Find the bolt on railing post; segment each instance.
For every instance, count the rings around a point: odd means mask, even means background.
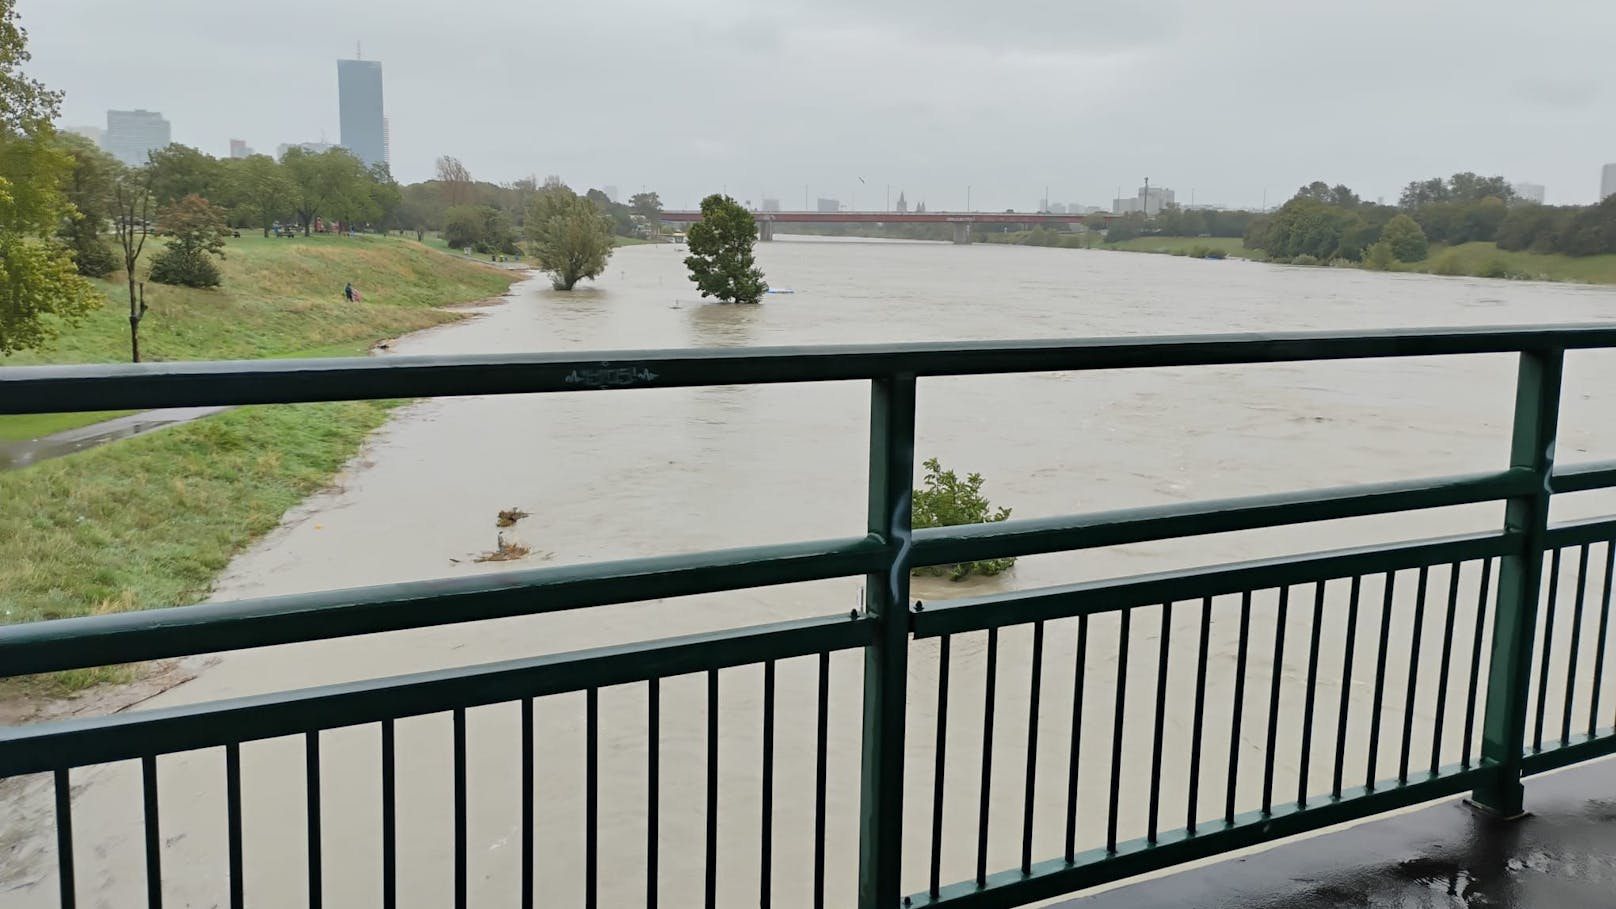
[[[1501,558],[1482,735],[1482,762],[1495,773],[1472,793],[1474,802],[1498,815],[1511,818],[1523,813],[1522,761],[1529,706],[1530,671],[1543,566],[1563,368],[1563,349],[1522,351],[1519,363],[1511,451],[1510,468],[1531,470],[1534,480],[1531,492],[1507,500],[1505,530],[1519,536],[1518,546]]]
[[[886,573],[867,575],[865,604],[870,614],[881,621],[876,640],[864,653],[858,907],[862,909],[895,909],[899,904],[902,834],[904,745],[909,624],[907,606],[909,592],[916,382],[913,375],[876,378],[872,383],[869,454],[868,531],[886,542],[893,560]]]

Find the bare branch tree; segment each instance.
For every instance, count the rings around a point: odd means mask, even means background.
[[[114,190],[115,230],[122,251],[129,296],[130,313],[129,317],[130,327],[132,362],[140,363],[139,324],[148,309],[143,298],[143,284],[137,289],[137,265],[151,228],[150,216],[153,199],[151,189],[151,170],[143,167],[126,171],[116,182]]]
[[[436,178],[440,185],[440,190],[445,204],[451,207],[471,203],[473,190],[473,180],[469,169],[456,158],[449,156],[440,156],[436,162]]]

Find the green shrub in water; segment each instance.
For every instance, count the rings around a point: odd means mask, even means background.
[[[943,470],[937,457],[924,461],[923,487],[912,491],[912,526],[918,529],[1005,521],[1012,513],[1009,507],[994,508],[981,492],[984,481],[980,474],[971,473],[962,481],[952,470]],[[916,568],[915,574],[942,576],[958,581],[972,575],[990,576],[999,574],[1012,567],[1016,559],[1012,557]]]

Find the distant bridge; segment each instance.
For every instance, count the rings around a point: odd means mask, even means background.
[[[759,240],[772,241],[775,223],[868,223],[887,224],[910,223],[948,223],[954,225],[954,243],[969,244],[972,224],[1001,224],[1066,225],[1086,222],[1097,215],[1108,224],[1117,216],[1107,213],[1069,213],[967,212],[896,212],[844,211],[840,212],[790,211],[771,212],[753,211],[752,215],[759,227]],[[702,220],[701,211],[661,211],[660,220],[673,223],[692,223]]]

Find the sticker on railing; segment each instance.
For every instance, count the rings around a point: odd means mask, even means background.
[[[595,387],[624,386],[651,382],[660,377],[654,371],[641,367],[604,367],[592,369],[575,369],[565,377],[565,382],[572,385],[583,385]]]

